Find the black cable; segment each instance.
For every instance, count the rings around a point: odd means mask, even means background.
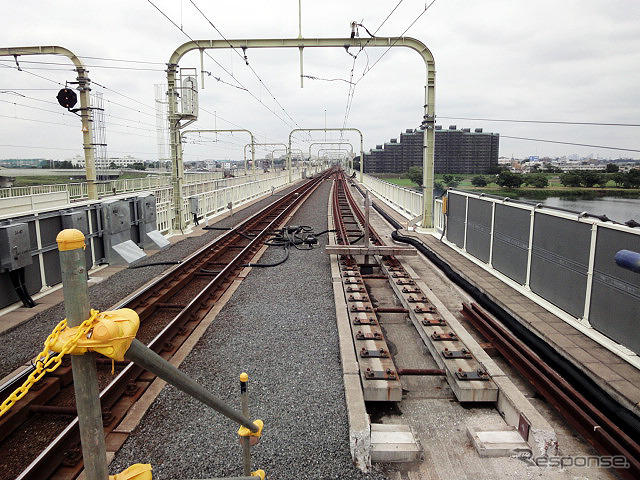
[[[566,378],[577,390],[585,396],[620,428],[631,437],[637,440],[640,435],[640,418],[620,404],[596,384],[593,380],[563,357],[552,347],[521,324],[511,315],[493,301],[484,293],[453,270],[448,263],[441,259],[438,255],[417,239],[401,235],[397,230],[392,233],[392,238],[396,241],[413,245],[440,269],[445,275],[471,295],[477,303],[492,314],[539,356],[562,376]]]
[[[581,146],[595,148],[609,149],[614,150],[636,152],[640,152],[640,149],[634,149],[622,148],[607,146],[588,144],[558,141],[551,140],[521,137],[510,136],[504,135],[499,135],[503,138],[507,138],[530,141],[536,141],[546,143],[561,144],[566,145]]]
[[[326,230],[325,230],[315,234],[316,237],[324,234],[332,232],[336,232],[338,230],[334,229],[328,229]]]
[[[284,258],[277,262],[269,264],[253,263],[251,263],[243,265],[245,267],[259,267],[261,268],[274,267],[284,263],[289,257],[290,251],[290,250],[289,246],[285,247],[286,254]]]
[[[132,269],[134,269],[152,266],[167,265],[175,265],[183,263],[180,261],[160,261],[158,262],[148,263],[140,265],[134,265],[127,268]]]

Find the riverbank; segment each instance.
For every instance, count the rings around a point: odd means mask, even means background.
[[[627,189],[612,186],[604,188],[598,187],[567,187],[561,186],[555,178],[549,187],[542,188],[530,187],[522,187],[514,189],[509,189],[500,187],[495,184],[491,184],[483,187],[476,187],[471,184],[470,178],[464,178],[456,188],[469,191],[494,195],[502,197],[516,198],[523,197],[542,200],[546,198],[553,197],[593,199],[604,197],[612,197],[621,198],[640,199],[640,189]],[[408,188],[418,189],[418,185],[407,178],[398,176],[396,177],[382,177],[381,180]],[[436,182],[442,183],[442,175],[436,175]]]
[[[528,187],[512,189],[497,188],[491,187],[481,187],[461,186],[460,188],[468,191],[472,191],[504,197],[515,198],[523,197],[537,199],[544,199],[550,197],[560,197],[571,198],[592,199],[604,197],[610,197],[636,199],[640,199],[640,189],[604,188],[582,188],[578,187],[556,188],[538,188]]]

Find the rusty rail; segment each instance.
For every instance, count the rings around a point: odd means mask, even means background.
[[[263,209],[191,256],[133,297],[119,304],[116,308],[134,308],[140,315],[141,321],[150,317],[157,317],[157,313],[170,311],[172,318],[147,346],[167,359],[173,354],[208,313],[244,266],[261,246],[268,235],[280,225],[292,209],[305,200],[327,175],[323,175],[307,182]],[[41,480],[54,475],[58,478],[74,478],[82,468],[82,459],[72,453],[77,450],[73,445],[79,443],[78,420],[76,416],[55,438],[18,476],[18,480],[36,479]],[[154,378],[133,363],[128,363],[100,393],[101,402],[106,419],[105,434],[109,433],[126,413],[126,409],[118,406],[123,396],[138,398]],[[186,302],[171,302],[171,298],[176,296],[191,282],[199,282],[198,294]],[[224,265],[219,265],[211,275],[202,275],[201,270],[216,262],[224,261]],[[61,390],[59,384],[70,383],[59,378],[46,380],[47,376],[42,382],[54,384],[54,389]],[[7,428],[15,428],[17,419],[7,424]],[[57,411],[71,415],[70,409]],[[48,409],[37,406],[33,411]],[[126,404],[134,404],[132,400],[126,400]],[[23,420],[29,416],[22,414]],[[45,396],[52,398],[55,394]],[[144,378],[142,382],[137,379]]]
[[[640,446],[611,421],[586,398],[500,323],[475,303],[469,304],[465,303],[461,312],[480,332],[534,387],[582,436],[592,446],[602,455],[617,456],[625,456],[630,468],[617,468],[617,472],[622,478],[631,480],[640,478]]]

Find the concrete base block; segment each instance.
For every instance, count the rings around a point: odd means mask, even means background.
[[[523,415],[529,425],[528,432],[527,443],[531,449],[534,456],[539,457],[546,455],[549,446],[557,444],[557,439],[556,432],[548,422],[536,409],[508,377],[496,377],[494,380],[499,389],[499,393],[496,407],[508,425],[517,429],[521,423],[521,418]]]
[[[343,374],[345,389],[345,393],[349,423],[349,440],[352,459],[355,466],[365,473],[370,471],[371,465],[371,437],[369,417],[367,413],[360,383],[360,378],[358,374]]]
[[[374,462],[411,462],[420,460],[422,453],[422,449],[408,425],[386,424],[371,424],[371,460]]]
[[[518,431],[514,428],[510,428],[505,430],[483,431],[478,430],[472,427],[467,427],[467,433],[480,457],[508,457],[523,453],[531,450],[528,444],[523,440]]]

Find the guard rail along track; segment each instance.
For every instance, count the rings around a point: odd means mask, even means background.
[[[166,272],[155,281],[113,308],[130,308],[138,313],[141,323],[137,338],[166,359],[173,355],[217,302],[238,275],[263,244],[269,234],[277,230],[291,211],[308,197],[331,172],[329,171],[306,182],[225,233]],[[30,392],[0,419],[0,448],[3,452],[0,468],[3,478],[16,478],[20,480],[66,479],[76,478],[83,468],[70,362],[66,357],[63,366],[34,385]],[[104,431],[107,436],[118,424],[155,377],[144,369],[129,362],[115,362],[116,376],[111,376],[112,360],[98,358]],[[15,374],[7,384],[0,386],[0,401],[25,380],[31,369]]]

